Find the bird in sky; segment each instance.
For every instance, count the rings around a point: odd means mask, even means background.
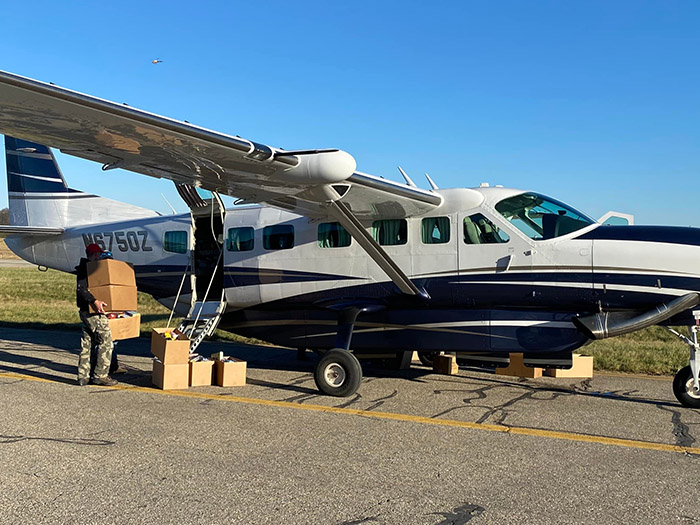
[[[155,64],[163,62],[162,60],[158,59],[154,59],[153,61],[152,59],[152,64]]]

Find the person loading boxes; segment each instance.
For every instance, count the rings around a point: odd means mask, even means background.
[[[87,263],[101,259],[103,251],[97,244],[91,244],[86,247],[86,258],[81,258],[79,264],[76,268],[77,274],[76,300],[82,325],[81,350],[78,366],[78,385],[85,386],[90,382],[90,360],[92,347],[97,346],[97,354],[93,380],[94,384],[109,386],[117,385],[117,381],[108,376],[113,348],[111,333],[105,313],[106,303],[95,298],[88,288],[88,278]],[[97,313],[92,313],[89,306],[93,306]]]

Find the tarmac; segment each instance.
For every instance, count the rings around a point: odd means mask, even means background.
[[[238,388],[200,387],[179,391],[161,391],[151,386],[148,338],[118,342],[120,361],[128,370],[116,387],[75,385],[79,333],[4,328],[0,328],[0,478],[2,523],[118,523],[122,524],[183,523],[343,524],[692,523],[700,520],[697,471],[700,467],[700,411],[681,407],[673,397],[670,378],[597,374],[592,380],[511,378],[466,368],[454,376],[439,375],[420,365],[401,371],[384,370],[367,363],[359,393],[347,399],[319,395],[313,382],[314,353],[299,361],[295,350],[209,342],[203,345],[204,356],[219,350],[248,361],[248,385]]]

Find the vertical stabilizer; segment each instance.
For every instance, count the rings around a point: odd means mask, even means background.
[[[6,136],[5,143],[7,170],[10,225],[69,228],[83,224],[97,223],[156,216],[156,212],[72,189],[68,187],[52,152],[48,147],[28,141]]]

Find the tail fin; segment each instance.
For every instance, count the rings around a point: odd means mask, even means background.
[[[11,225],[40,227],[67,228],[74,226],[99,222],[108,222],[154,216],[158,214],[153,211],[82,192],[68,187],[52,152],[48,147],[12,137],[5,136],[10,221]]]

